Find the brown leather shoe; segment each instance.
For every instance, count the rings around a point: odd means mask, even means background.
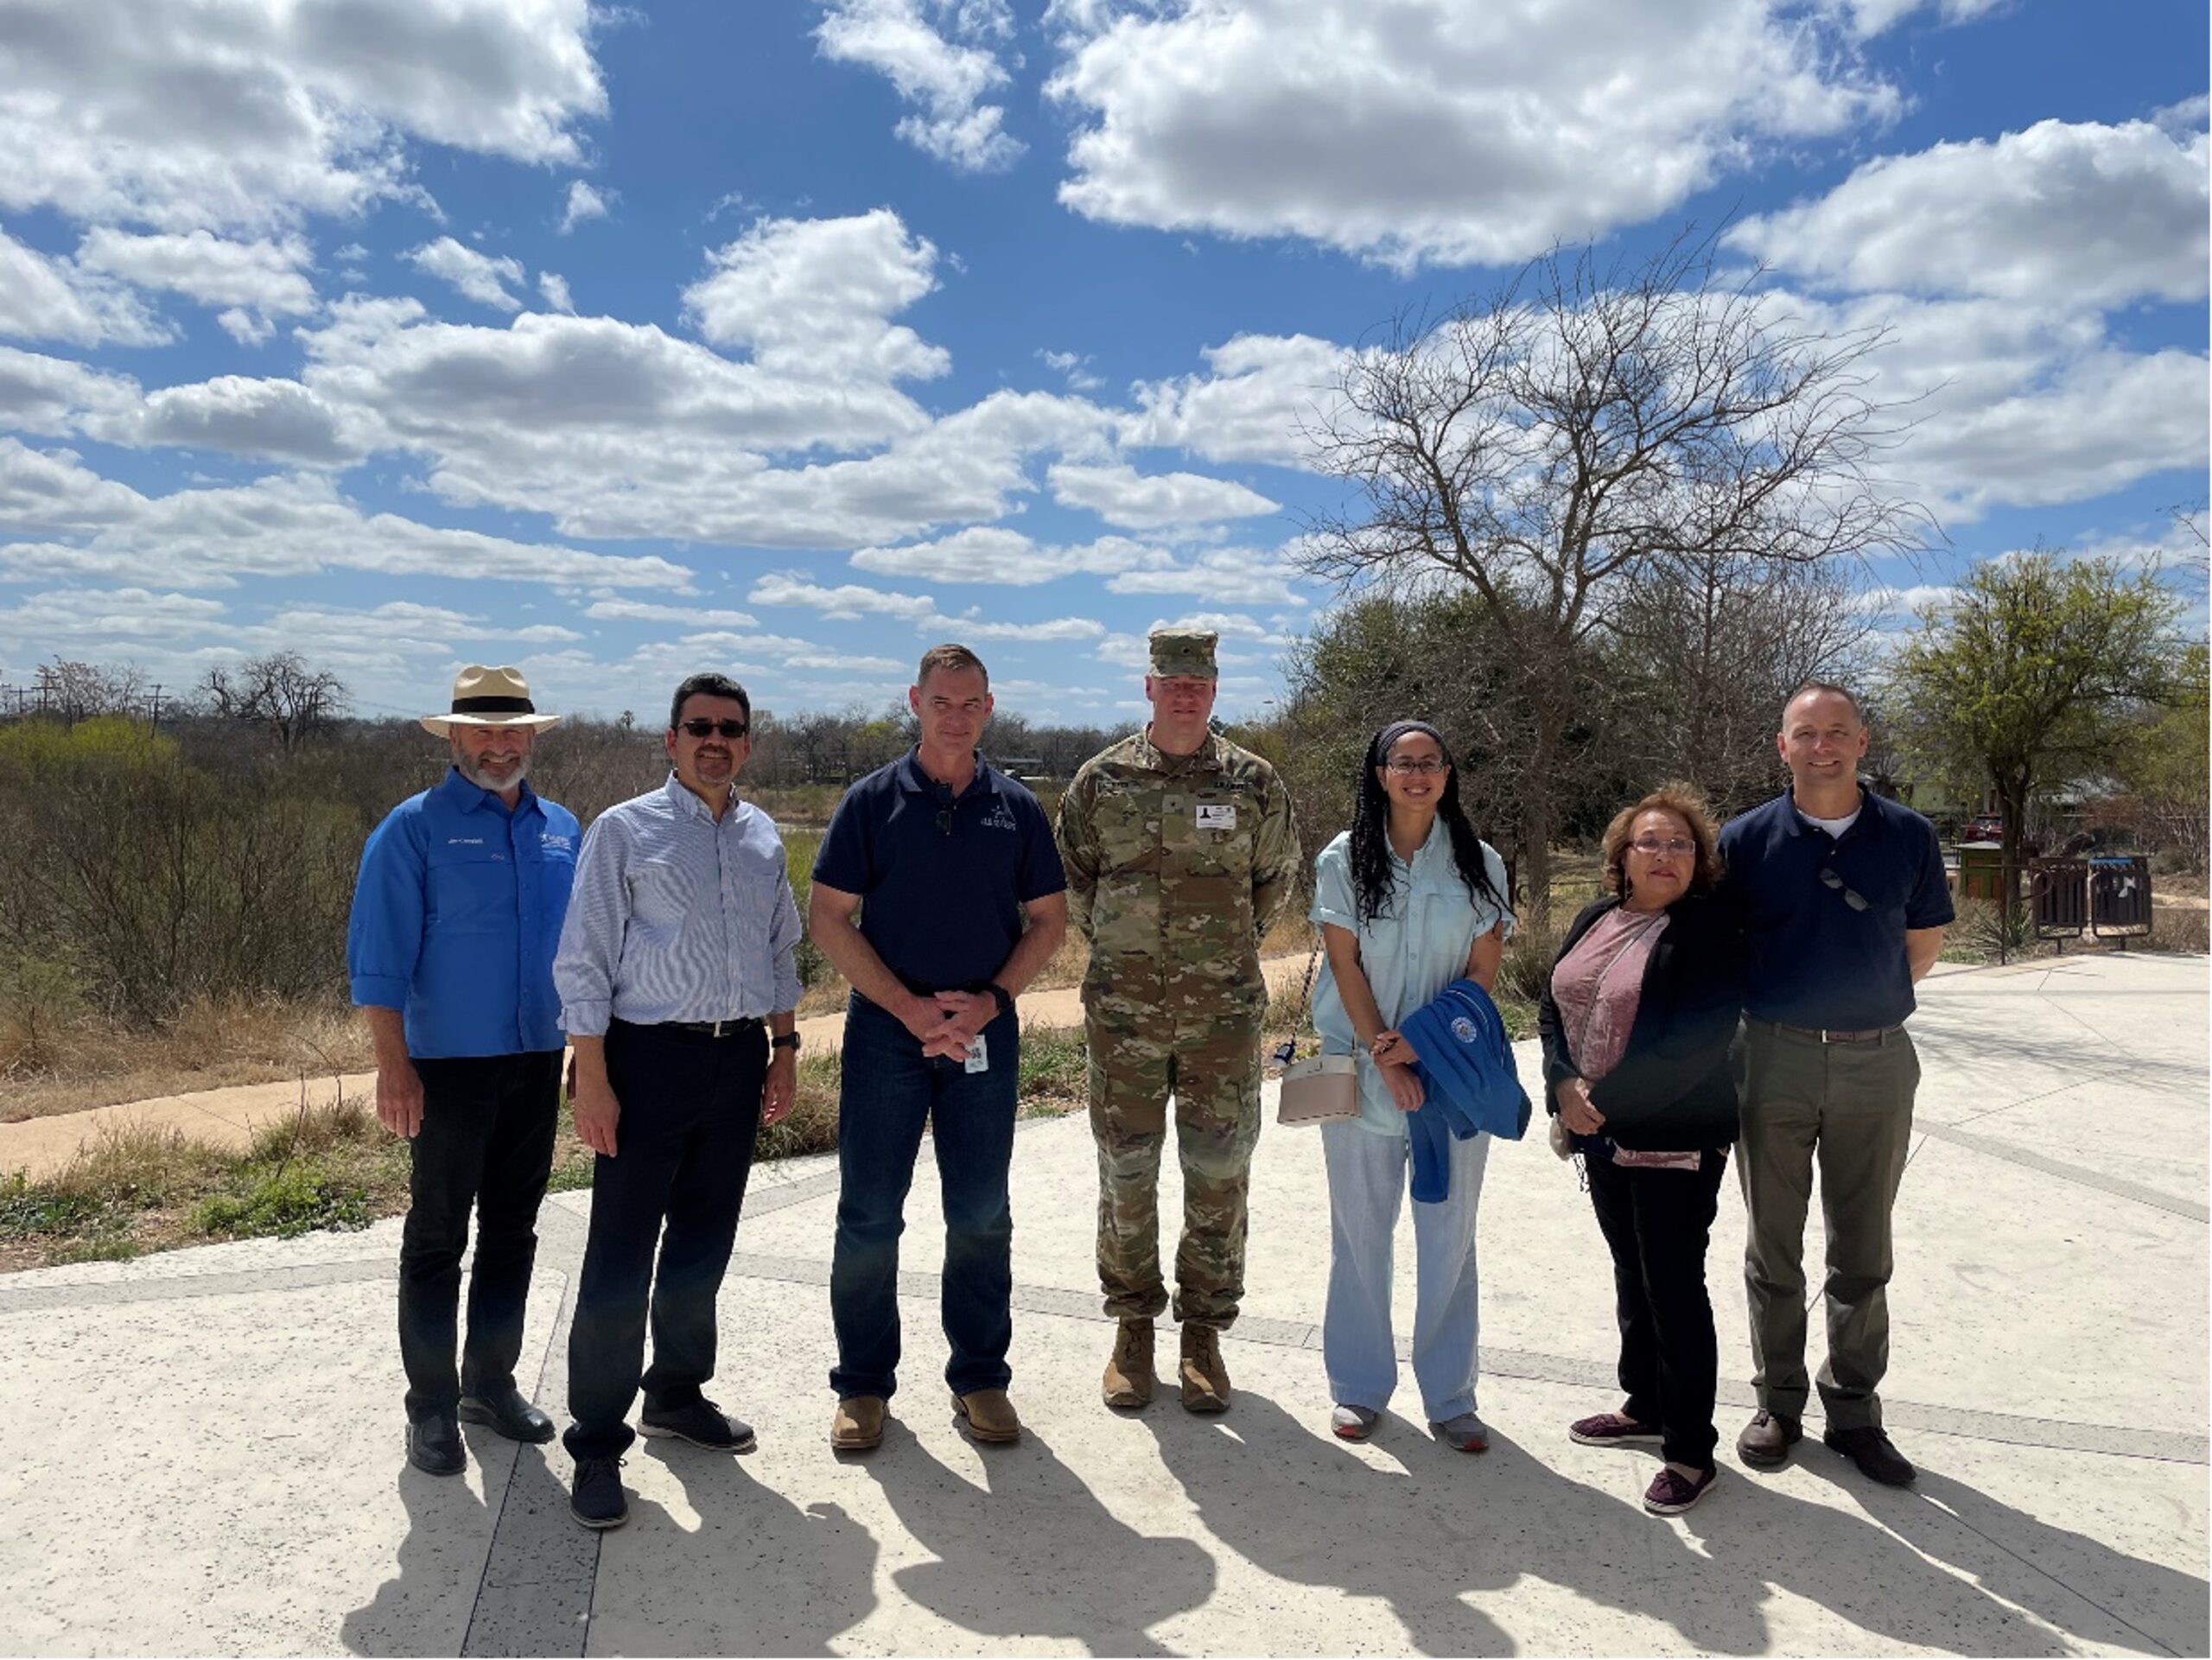
[[[1788,1460],[1789,1448],[1802,1438],[1801,1420],[1775,1414],[1761,1408],[1738,1435],[1737,1452],[1745,1464],[1759,1468],[1777,1468]]]
[[[1103,1394],[1106,1405],[1117,1408],[1141,1408],[1150,1403],[1155,1385],[1154,1323],[1150,1319],[1122,1319],[1113,1353],[1103,1375]]]
[[[962,1418],[969,1438],[978,1442],[1004,1444],[1018,1441],[1021,1433],[1020,1422],[1005,1390],[987,1389],[953,1397],[954,1410]]]
[[[833,1448],[847,1451],[865,1450],[877,1447],[882,1441],[887,1410],[886,1400],[871,1395],[840,1399],[834,1416],[830,1439]]]
[[[1228,1409],[1231,1397],[1230,1381],[1220,1352],[1218,1332],[1211,1326],[1185,1325],[1182,1328],[1180,1376],[1182,1405],[1188,1410],[1199,1413],[1217,1413]]]

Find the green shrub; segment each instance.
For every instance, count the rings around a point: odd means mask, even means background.
[[[215,1196],[202,1202],[195,1217],[199,1229],[205,1234],[237,1237],[270,1235],[286,1237],[320,1229],[358,1229],[374,1220],[365,1186],[354,1180],[298,1161],[251,1174],[258,1167],[249,1167],[249,1184],[241,1194]]]

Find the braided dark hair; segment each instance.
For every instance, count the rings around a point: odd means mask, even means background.
[[[1446,767],[1437,809],[1449,835],[1455,865],[1471,897],[1506,907],[1507,900],[1491,882],[1483,855],[1482,843],[1459,802],[1456,765],[1443,734],[1424,722],[1408,720],[1392,722],[1377,732],[1369,745],[1357,785],[1349,850],[1359,918],[1367,921],[1384,914],[1391,904],[1394,884],[1388,832],[1389,798],[1377,775],[1395,743],[1412,732],[1425,735],[1437,742]]]

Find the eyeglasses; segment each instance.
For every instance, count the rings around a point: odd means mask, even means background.
[[[1830,868],[1824,866],[1818,871],[1819,878],[1824,886],[1840,894],[1848,906],[1855,912],[1866,912],[1869,907],[1869,902],[1861,895],[1845,884],[1838,873]]]
[[[695,739],[702,739],[717,735],[727,740],[743,739],[749,733],[749,723],[735,720],[717,721],[705,718],[692,718],[680,722],[681,729]]]
[[[1447,763],[1437,758],[1428,757],[1417,760],[1402,758],[1390,760],[1386,764],[1386,768],[1392,775],[1402,778],[1411,776],[1433,777],[1447,770]]]
[[[1694,852],[1696,845],[1694,841],[1679,837],[1662,839],[1641,836],[1629,844],[1635,852],[1652,856],[1665,855],[1679,857]]]

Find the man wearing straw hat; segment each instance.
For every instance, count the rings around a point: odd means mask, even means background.
[[[398,1310],[410,1462],[429,1474],[459,1474],[466,1466],[458,1420],[483,1423],[512,1441],[547,1441],[554,1426],[516,1387],[539,1206],[550,1177],[564,1042],[550,970],[574,877],[580,825],[570,811],[537,795],[526,782],[535,737],[558,718],[537,712],[524,677],[516,668],[468,665],[456,677],[449,711],[422,718],[423,727],[448,741],[452,764],[441,784],[397,805],[370,836],[363,854],[349,927],[348,964],[353,1002],[365,1009],[375,1047],[378,1119],[411,1143],[410,1204],[403,1234]],[[478,1218],[467,1335],[457,1371],[454,1358],[461,1267],[472,1205]]]

